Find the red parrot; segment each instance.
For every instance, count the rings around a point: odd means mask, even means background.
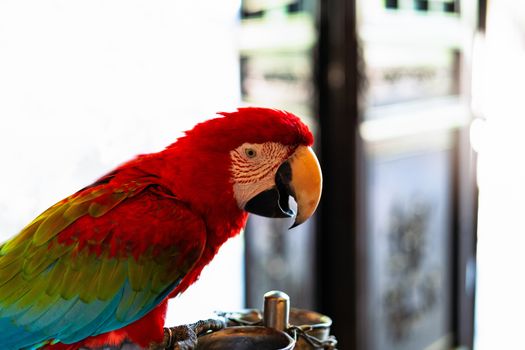
[[[297,212],[294,225],[300,224],[312,215],[320,199],[322,180],[319,164],[311,148],[313,137],[308,128],[293,114],[280,110],[261,108],[241,108],[235,111],[199,124],[165,149],[156,153],[141,155],[117,168],[93,183],[52,206],[26,226],[19,234],[0,246],[0,346],[4,350],[35,349],[58,350],[117,346],[129,341],[145,348],[163,340],[163,329],[168,299],[185,291],[197,278],[225,241],[239,233],[246,223],[247,212],[269,217],[290,217],[296,214],[288,206],[289,195],[297,201]]]

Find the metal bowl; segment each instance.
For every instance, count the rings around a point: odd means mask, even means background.
[[[213,333],[207,334],[198,338],[197,350],[250,350],[254,349],[263,350],[292,350],[296,342],[286,333],[269,328],[257,326],[245,326],[243,327],[229,327]]]
[[[291,308],[289,319],[290,325],[298,327],[304,330],[307,335],[312,336],[321,341],[327,340],[330,334],[330,328],[332,324],[332,320],[327,316],[313,311],[295,308]],[[225,315],[228,320],[228,326],[251,325],[260,324],[262,321],[262,314],[260,310],[256,309],[245,309],[235,312],[230,312]],[[298,337],[294,350],[314,349],[302,337]]]
[[[327,316],[313,311],[300,309],[292,308],[290,312],[290,324],[298,327],[304,329],[306,334],[314,337],[322,341],[327,340],[330,334],[330,327],[333,321]],[[297,350],[313,349],[312,345],[308,344],[303,337],[297,337],[297,343],[294,349]]]

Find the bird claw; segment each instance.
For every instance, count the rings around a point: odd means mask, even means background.
[[[148,350],[193,350],[197,345],[197,340],[199,336],[208,332],[220,330],[226,326],[223,321],[215,319],[208,319],[210,320],[199,321],[192,324],[173,327],[164,329],[164,341],[160,344],[151,346]]]

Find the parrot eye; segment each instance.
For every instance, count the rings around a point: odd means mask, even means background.
[[[249,158],[254,158],[257,154],[257,152],[252,148],[246,148],[245,151],[246,156]]]

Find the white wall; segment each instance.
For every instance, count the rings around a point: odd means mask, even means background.
[[[487,122],[477,124],[473,134],[478,142],[479,154],[478,180],[480,189],[478,243],[478,268],[476,298],[476,329],[475,350],[515,349],[524,348],[523,326],[525,322],[525,280],[524,276],[525,258],[525,117],[525,2],[512,0],[490,1],[485,42],[480,51],[483,59],[478,71],[478,90],[476,106]]]
[[[238,0],[150,0],[146,1],[124,0],[29,0],[3,0],[0,4],[0,242],[14,235],[35,216],[60,199],[88,184],[115,166],[139,153],[160,150],[196,122],[213,116],[215,111],[234,109],[240,101],[236,39]],[[237,239],[215,265],[222,273],[206,271],[197,287],[189,290],[188,295],[173,304],[168,318],[170,323],[190,321],[202,317],[210,309],[236,309],[242,305],[242,242]],[[209,290],[215,291],[213,298],[204,297]]]

